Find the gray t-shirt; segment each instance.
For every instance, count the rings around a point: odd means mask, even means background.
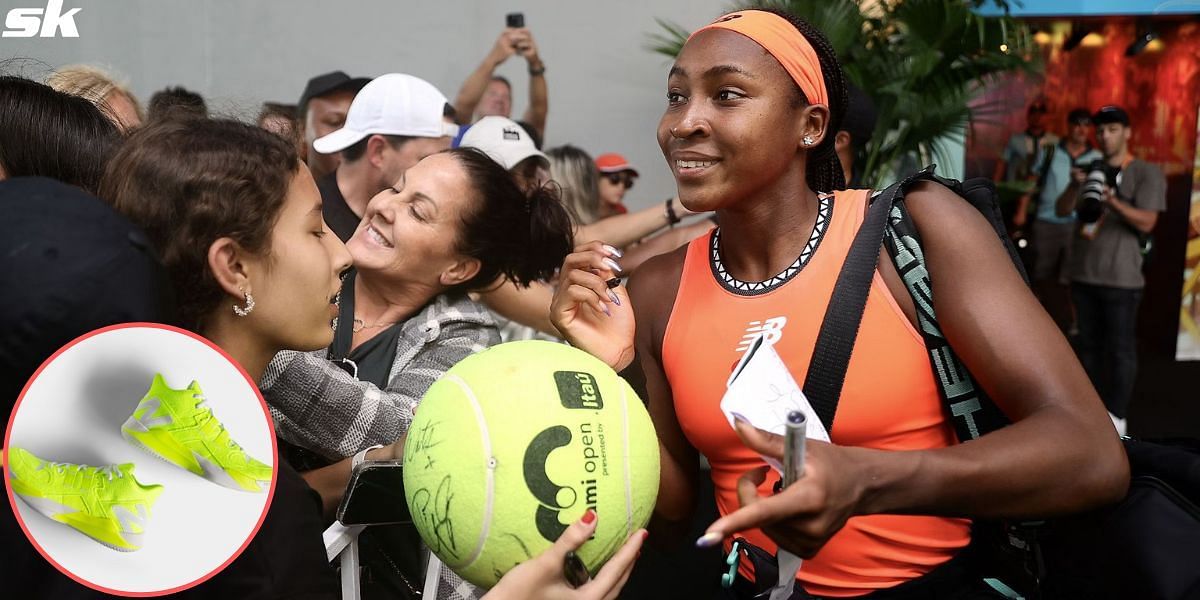
[[[1138,232],[1112,209],[1106,208],[1093,239],[1089,239],[1083,234],[1087,225],[1081,225],[1074,240],[1070,272],[1072,281],[1095,285],[1138,290],[1144,286],[1141,249]],[[1118,194],[1124,200],[1139,209],[1161,212],[1166,208],[1166,183],[1164,174],[1159,167],[1136,158],[1122,170],[1118,184]]]

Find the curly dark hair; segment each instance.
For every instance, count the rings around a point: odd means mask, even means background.
[[[465,147],[446,151],[466,170],[470,185],[476,195],[472,210],[464,214],[457,244],[459,251],[480,261],[481,267],[477,276],[450,291],[462,292],[488,288],[502,276],[523,287],[537,281],[546,281],[552,278],[573,246],[573,220],[559,199],[556,187],[548,185],[525,192],[517,184],[510,173],[480,150]]]
[[[295,146],[268,131],[230,119],[157,121],[133,133],[109,163],[101,183],[99,195],[146,232],[166,268],[176,295],[180,325],[200,332],[225,295],[217,283],[207,263],[207,252],[214,241],[227,236],[251,253],[269,255],[272,230],[278,219],[290,184],[301,164]]]
[[[807,179],[810,187],[816,192],[828,192],[846,188],[844,173],[834,147],[836,132],[842,129],[842,122],[846,114],[848,93],[845,76],[832,45],[824,34],[802,18],[777,8],[754,9],[774,14],[788,21],[806,38],[817,54],[829,99],[830,120],[826,128],[826,134],[822,142],[808,152]],[[810,102],[799,87],[795,85],[798,105],[806,105]]]

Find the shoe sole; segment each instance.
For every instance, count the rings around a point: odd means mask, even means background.
[[[29,496],[25,494],[14,492],[14,495],[20,498],[28,506],[51,521],[70,528],[75,531],[104,546],[116,551],[126,553],[134,552],[141,549],[141,545],[131,548],[120,547],[96,537],[89,533],[69,523],[56,518],[59,513],[50,512],[43,505],[44,502],[54,502],[37,496]],[[136,534],[122,533],[125,535],[145,535],[143,534]]]

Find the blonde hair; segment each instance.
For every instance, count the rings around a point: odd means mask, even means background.
[[[115,122],[122,127],[108,104],[108,98],[114,93],[122,95],[131,103],[140,121],[144,119],[143,110],[136,98],[128,88],[117,81],[114,76],[100,68],[87,65],[68,65],[57,69],[47,78],[45,83],[57,91],[85,98],[99,108]]]
[[[561,197],[564,204],[572,213],[578,225],[585,225],[596,221],[599,216],[599,191],[598,186],[599,174],[592,157],[580,148],[568,144],[547,150],[546,154],[549,159],[551,179],[561,187]]]

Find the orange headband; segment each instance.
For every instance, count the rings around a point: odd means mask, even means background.
[[[716,28],[726,29],[743,35],[760,45],[782,65],[802,91],[810,104],[829,104],[828,96],[816,51],[804,36],[787,20],[775,14],[758,10],[745,10],[724,15],[712,23],[693,32],[688,40],[703,31]]]

